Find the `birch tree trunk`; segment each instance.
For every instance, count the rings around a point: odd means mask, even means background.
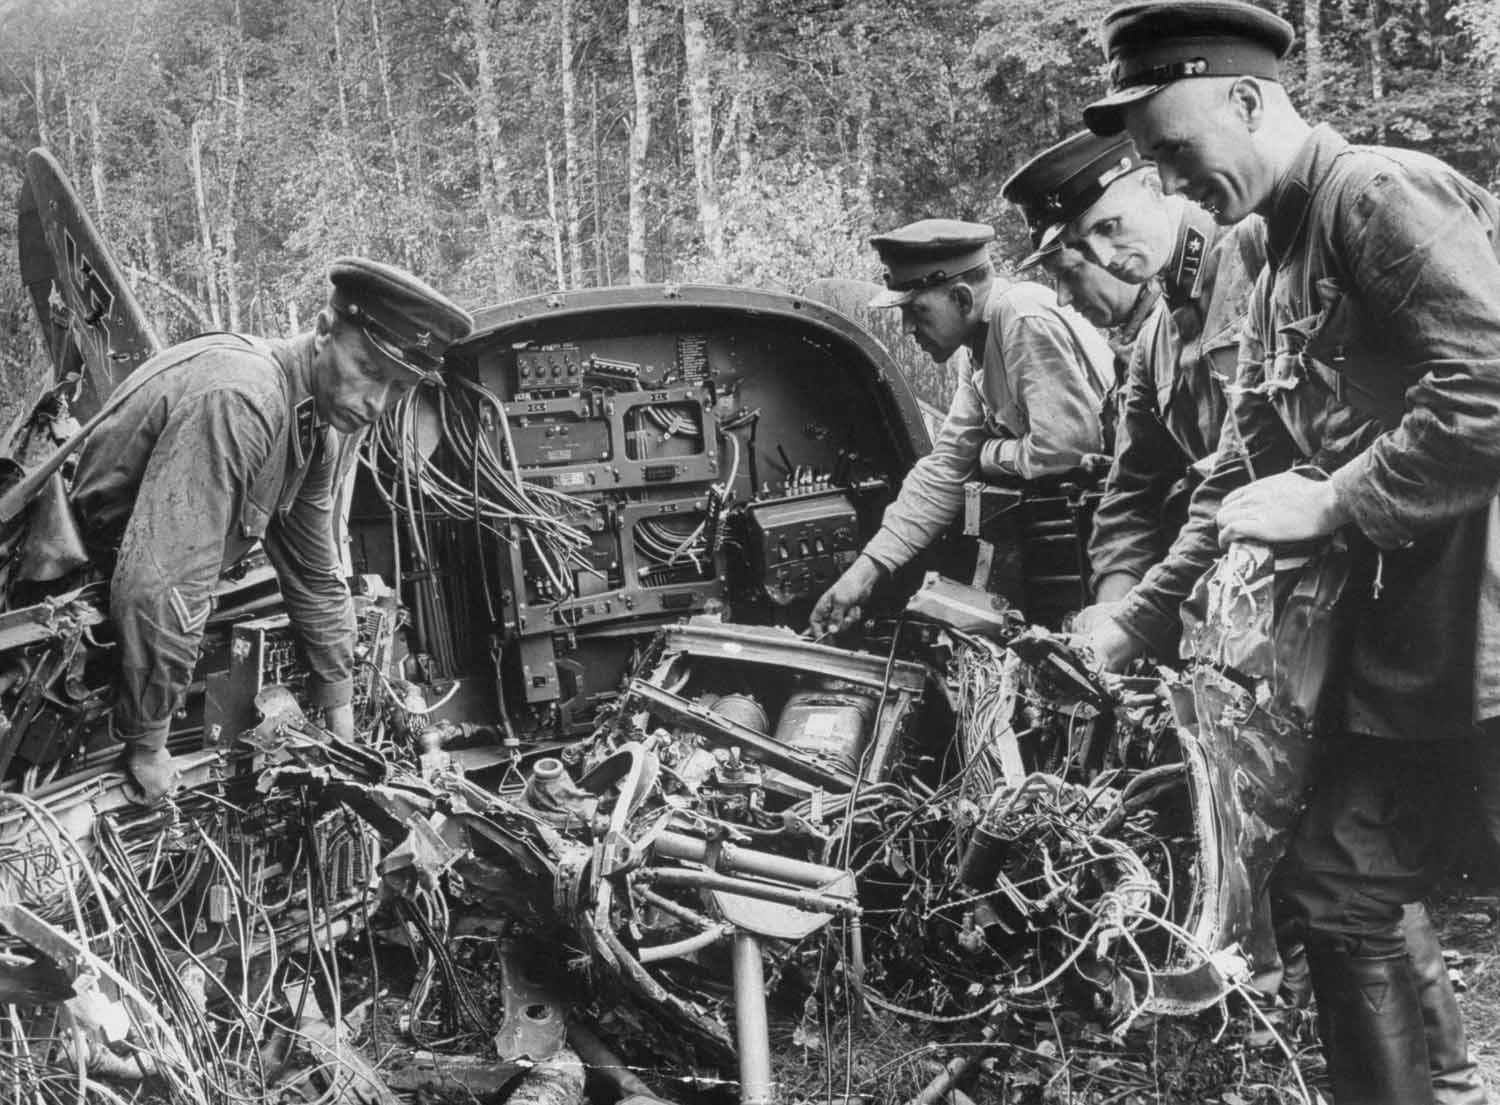
[[[1370,0],[1366,38],[1369,50],[1371,105],[1376,119],[1378,141],[1383,144],[1387,141],[1387,128],[1383,103],[1384,95],[1385,63],[1381,31],[1380,0]]]
[[[218,297],[214,242],[207,200],[207,191],[203,168],[202,149],[204,121],[195,119],[189,128],[189,167],[193,185],[201,253],[200,276],[211,322],[214,329],[223,329],[223,319]]]
[[[224,195],[218,237],[221,254],[220,277],[229,330],[239,331],[242,325],[239,285],[237,238],[237,220],[241,163],[246,142],[246,109],[247,93],[240,2],[236,0],[234,7],[236,32],[233,42],[235,51],[233,96],[229,95],[227,85],[230,78],[224,48],[219,49],[221,80],[226,86],[220,98],[230,116],[229,127],[233,137],[226,157],[220,156],[221,163],[225,163]]]
[[[749,25],[753,14],[748,3],[743,0],[738,4],[735,31],[735,58],[736,86],[732,108],[738,176],[743,180],[751,174],[753,166],[753,153],[752,142],[755,129],[755,98],[752,93],[751,64],[749,50]]]
[[[564,264],[564,247],[557,193],[557,187],[552,145],[549,139],[545,146],[548,211],[552,231],[556,280],[559,291],[568,289]]]
[[[476,71],[473,93],[477,151],[480,164],[480,188],[496,289],[508,288],[510,278],[505,265],[506,248],[503,229],[503,215],[506,203],[508,168],[503,156],[499,130],[499,99],[489,20],[490,10],[487,0],[465,0],[464,7],[470,23],[475,53]]]
[[[355,155],[355,147],[345,77],[345,63],[341,25],[342,0],[330,0],[333,66],[333,75],[340,128],[343,164],[348,188],[352,198],[352,227],[358,252],[365,253],[368,248],[365,218],[365,190]]]
[[[690,130],[699,217],[705,246],[712,260],[720,265],[724,258],[724,241],[719,192],[715,173],[712,112],[713,94],[710,71],[711,46],[702,8],[702,0],[683,0],[683,24]]]
[[[406,194],[405,169],[401,146],[397,133],[391,86],[389,57],[381,22],[379,0],[369,0],[369,10],[371,33],[376,55],[378,80],[380,84],[383,113],[397,194],[404,198]]]
[[[34,90],[33,94],[36,126],[39,144],[44,147],[51,147],[52,140],[46,107],[45,65],[42,59],[39,55],[35,60],[34,69]]]
[[[105,146],[101,112],[97,98],[90,98],[87,105],[87,115],[89,126],[90,152],[90,174],[95,216],[102,228],[106,219],[105,170]]]
[[[652,105],[650,75],[647,56],[648,47],[642,9],[645,0],[628,0],[627,6],[629,51],[631,59],[634,111],[629,137],[627,259],[628,279],[631,284],[646,283],[646,241],[647,237],[646,196],[647,163],[652,123]]]
[[[67,156],[66,168],[71,177],[77,177],[79,167],[78,130],[75,121],[74,102],[66,59],[60,61],[60,69],[64,106],[64,120]]]
[[[1321,0],[1304,0],[1303,8],[1302,31],[1305,66],[1305,98],[1308,113],[1316,115],[1321,105],[1325,80],[1321,32]]]
[[[560,0],[559,36],[564,158],[563,202],[566,214],[566,237],[568,253],[568,287],[577,288],[583,285],[583,271],[581,198],[582,188],[576,114],[577,86],[574,58],[573,25],[573,0]]]
[[[607,244],[608,240],[605,230],[607,221],[601,193],[602,164],[599,119],[599,85],[597,73],[591,79],[591,170],[595,283],[599,286],[609,286],[612,281]]]

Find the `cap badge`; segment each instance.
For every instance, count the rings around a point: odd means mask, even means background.
[[[412,348],[425,352],[430,348],[432,339],[430,331],[418,331],[412,341]]]

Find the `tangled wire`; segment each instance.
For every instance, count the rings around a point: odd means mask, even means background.
[[[478,530],[506,541],[520,540],[528,546],[560,595],[573,594],[572,572],[595,570],[583,554],[591,540],[582,523],[593,511],[583,500],[522,479],[506,413],[500,399],[482,385],[453,374],[450,388],[433,390],[429,405],[425,393],[409,392],[391,415],[372,427],[360,455],[391,515],[406,519],[415,563],[432,564],[422,523],[432,517],[472,523]],[[449,473],[438,458],[447,455],[470,477],[466,484]],[[494,436],[501,438],[504,459],[495,449]]]

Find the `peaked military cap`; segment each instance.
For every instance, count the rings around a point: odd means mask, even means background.
[[[359,257],[344,257],[333,262],[328,275],[333,286],[328,303],[337,313],[360,328],[374,348],[399,367],[427,381],[437,381],[447,347],[467,336],[473,330],[473,318],[449,299],[407,271],[379,262]]]
[[[1291,46],[1295,34],[1290,23],[1271,12],[1242,0],[1146,0],[1117,7],[1107,14],[1101,28],[1110,69],[1110,94],[1084,108],[1084,123],[1097,134],[1115,134],[1123,129],[1123,107],[1149,97],[1176,80],[1198,77],[1250,76],[1280,81],[1279,63]]]
[[[1017,268],[1029,268],[1057,248],[1057,239],[1068,224],[1088,210],[1113,182],[1144,164],[1128,136],[1100,136],[1084,130],[1052,146],[1032,158],[1006,180],[1001,189],[1005,198],[1020,208],[1026,220],[1034,249]]]
[[[884,277],[887,289],[869,302],[871,308],[898,307],[908,302],[920,291],[936,286],[989,261],[988,244],[996,237],[993,228],[988,225],[949,219],[925,219],[868,239],[886,267]]]

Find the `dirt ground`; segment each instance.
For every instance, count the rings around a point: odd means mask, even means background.
[[[1461,887],[1453,887],[1432,903],[1432,912],[1445,949],[1465,1019],[1471,1055],[1480,1066],[1493,1096],[1500,1092],[1500,888],[1489,887],[1482,893],[1472,893]]]

